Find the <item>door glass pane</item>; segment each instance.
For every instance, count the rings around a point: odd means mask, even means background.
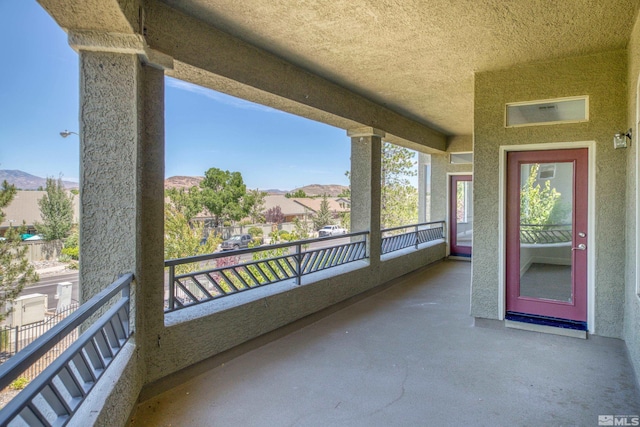
[[[457,181],[456,202],[456,219],[457,229],[456,242],[457,246],[472,247],[473,215],[473,209],[471,196],[472,194],[472,181]]]
[[[573,302],[572,269],[572,244],[573,228],[572,224],[573,196],[573,162],[564,163],[530,164],[522,164],[520,170],[521,179],[520,196],[520,296],[541,299]]]

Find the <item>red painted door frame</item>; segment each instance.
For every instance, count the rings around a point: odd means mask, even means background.
[[[472,246],[459,246],[457,243],[457,182],[472,182],[472,175],[451,175],[450,184],[449,200],[450,200],[449,212],[450,248],[450,255],[454,256],[458,255],[467,257],[471,256],[472,250]]]
[[[571,302],[549,300],[520,296],[520,213],[521,165],[532,163],[549,163],[572,162],[574,166],[573,188],[572,249],[581,244],[587,245],[588,217],[588,148],[572,149],[537,151],[516,151],[507,153],[507,178],[506,261],[507,311],[580,321],[587,321],[587,261],[588,247],[584,250],[572,250],[572,277],[573,297]],[[582,232],[584,236],[577,234]]]

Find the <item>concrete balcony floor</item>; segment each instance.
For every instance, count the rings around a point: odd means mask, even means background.
[[[497,327],[475,327],[469,313],[470,263],[450,261],[436,264],[396,280],[392,286],[322,317],[290,329],[287,334],[205,371],[140,404],[132,419],[132,426],[404,426],[430,425],[517,426],[562,425],[597,426],[599,415],[640,415],[640,398],[623,341],[593,336],[586,340]]]

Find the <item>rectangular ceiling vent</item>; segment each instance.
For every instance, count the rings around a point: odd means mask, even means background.
[[[555,99],[513,103],[506,104],[505,119],[505,127],[513,127],[573,123],[585,122],[589,120],[589,113],[588,96],[579,96],[581,97],[561,98]]]

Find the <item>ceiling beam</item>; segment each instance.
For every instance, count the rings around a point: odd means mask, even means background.
[[[144,32],[147,43],[151,48],[174,58],[177,67],[166,74],[207,87],[241,97],[339,127],[368,126],[384,130],[389,136],[390,141],[408,141],[422,147],[445,151],[446,147],[446,136],[424,124],[408,118],[388,108],[280,58],[193,18],[157,1],[146,1],[144,17]],[[247,86],[254,89],[240,89],[240,86]],[[276,106],[270,101],[277,101]]]

